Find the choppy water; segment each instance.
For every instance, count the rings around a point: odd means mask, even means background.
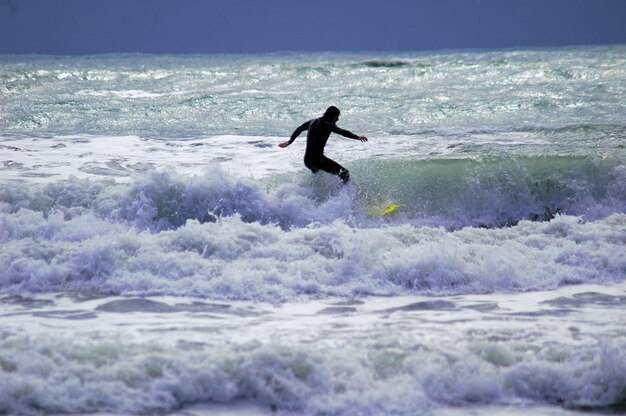
[[[0,67],[0,414],[101,413],[400,415],[513,414],[530,411],[543,415],[624,411],[626,400],[626,334],[624,327],[626,260],[626,46],[538,50],[189,56],[118,55],[82,57],[2,56]],[[343,109],[339,126],[370,137],[368,144],[332,136],[326,153],[350,169],[353,180],[346,186],[327,174],[313,175],[302,166],[304,137],[285,150],[277,147],[301,122],[320,115],[331,103]],[[372,217],[371,211],[393,201],[401,206],[392,216]]]

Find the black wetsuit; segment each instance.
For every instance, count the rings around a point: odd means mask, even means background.
[[[293,133],[289,141],[290,145],[303,131],[308,130],[306,149],[304,159],[304,165],[314,173],[320,170],[337,175],[346,183],[349,179],[349,171],[337,163],[324,155],[324,148],[331,133],[333,132],[352,139],[359,139],[359,136],[349,131],[337,127],[336,124],[330,122],[322,118],[313,119],[306,122],[297,128]]]

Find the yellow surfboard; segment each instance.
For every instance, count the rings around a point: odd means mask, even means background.
[[[399,208],[400,208],[400,204],[392,203],[382,208],[372,208],[368,210],[368,215],[371,217],[378,217],[388,215],[394,212]]]

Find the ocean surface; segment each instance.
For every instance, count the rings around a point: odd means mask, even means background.
[[[626,405],[626,45],[571,48],[377,53],[293,53],[254,55],[196,55],[0,56],[0,414],[121,414],[329,416],[354,415],[623,415]],[[326,173],[311,174],[303,165],[305,135],[284,150],[278,147],[304,121],[320,116],[330,104],[343,110],[338,126],[371,139],[366,143],[332,135],[325,153],[351,170],[349,185]],[[401,207],[382,217],[372,213],[394,202]]]

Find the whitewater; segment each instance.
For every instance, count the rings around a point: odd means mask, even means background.
[[[203,55],[0,56],[0,414],[316,415],[536,415],[621,414],[626,410],[626,104],[626,45],[546,49]],[[367,144],[332,134],[325,153],[351,170],[350,184],[323,172],[314,175],[303,166],[304,136],[285,149],[277,147],[304,121],[320,116],[330,104],[342,109],[338,126],[369,138]],[[394,202],[399,210],[381,217],[372,213]]]

